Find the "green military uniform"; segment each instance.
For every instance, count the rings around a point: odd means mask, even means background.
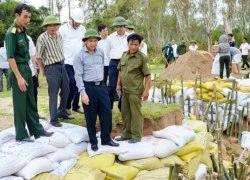
[[[150,74],[148,66],[148,59],[142,52],[138,51],[135,55],[131,56],[128,51],[124,53],[118,66],[118,70],[122,73],[122,103],[121,110],[124,128],[122,137],[127,138],[131,138],[135,139],[140,140],[143,134],[143,117],[141,111],[141,97],[144,91],[144,77]]]
[[[29,130],[30,135],[40,135],[44,130],[42,126],[39,122],[39,116],[37,112],[36,103],[34,97],[32,74],[28,63],[30,59],[29,50],[29,41],[27,37],[25,28],[21,29],[15,21],[8,30],[6,34],[6,39],[7,58],[14,58],[16,62],[19,71],[21,75],[28,84],[26,92],[22,92],[19,88],[17,80],[14,73],[11,68],[9,71],[9,75],[12,86],[13,94],[14,117],[14,121],[16,132],[16,139],[21,140],[29,137],[28,133],[25,127],[26,123]]]

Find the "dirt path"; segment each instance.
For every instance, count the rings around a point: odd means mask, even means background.
[[[13,113],[12,102],[12,98],[8,97],[9,98],[1,98],[0,109],[0,131],[7,128],[12,127],[14,123],[13,120]]]

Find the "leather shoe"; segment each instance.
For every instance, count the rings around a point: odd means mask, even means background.
[[[134,143],[137,143],[141,141],[140,139],[131,139],[127,142],[132,144]]]
[[[52,136],[54,133],[55,132],[48,132],[44,130],[44,131],[37,135],[34,135],[35,139],[37,139],[41,137],[41,136],[48,137]]]
[[[66,109],[67,114],[70,115],[72,114],[70,109]]]
[[[20,139],[21,140],[17,140],[15,141],[22,142],[20,141],[30,142],[34,142],[34,140],[29,138],[28,136],[28,138]]]
[[[55,127],[62,127],[64,125],[62,123],[58,121],[58,122],[53,123],[55,122],[52,123],[51,121],[51,125]]]
[[[75,110],[73,108],[73,111],[80,114],[84,114],[84,112],[80,109],[82,108],[79,108]]]
[[[130,138],[122,137],[122,136],[118,138],[115,138],[116,141],[124,141],[132,139]]]
[[[98,150],[98,146],[96,144],[92,144],[91,147],[91,148],[93,151],[97,151]]]
[[[115,142],[111,140],[105,143],[102,143],[100,144],[105,145],[117,147],[121,144],[117,143],[115,143]]]

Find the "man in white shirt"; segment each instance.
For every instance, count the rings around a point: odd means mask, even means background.
[[[98,45],[104,52],[104,74],[103,83],[104,81],[105,85],[107,85],[107,81],[109,68],[110,59],[107,56],[106,51],[107,41],[108,33],[108,29],[106,24],[99,24],[98,27],[98,32],[101,38],[101,39],[102,40],[98,41]]]
[[[242,59],[243,63],[241,67],[243,69],[245,68],[245,64],[249,69],[250,66],[247,60],[247,59],[250,55],[250,46],[247,42],[247,38],[243,38],[242,43],[239,49],[242,51]]]
[[[175,40],[172,40],[171,42],[173,50],[174,57],[175,61],[178,57],[177,50],[177,43],[176,45]]]
[[[191,43],[190,47],[189,45],[189,50],[192,52],[194,52],[198,50],[198,48],[197,44],[195,40],[192,40]]]
[[[72,118],[71,113],[71,106],[73,111],[77,112],[82,114],[83,112],[80,108],[79,103],[79,99],[80,95],[76,86],[76,83],[74,77],[75,73],[73,67],[73,60],[75,55],[81,50],[82,46],[82,39],[84,35],[86,30],[84,26],[80,24],[83,23],[84,16],[83,11],[79,8],[77,8],[73,10],[71,14],[71,18],[69,22],[63,25],[59,28],[59,33],[61,34],[63,43],[63,50],[65,58],[65,67],[68,75],[70,91],[67,102],[67,107],[66,105],[68,115]]]
[[[109,85],[108,83],[109,90],[109,94],[111,105],[112,110],[113,106],[114,98],[116,94],[116,88],[118,76],[119,71],[118,71],[117,67],[124,52],[128,50],[128,47],[127,38],[129,34],[126,31],[125,25],[126,26],[127,25],[127,21],[122,17],[118,16],[120,17],[115,18],[113,25],[114,26],[116,31],[109,35],[107,42],[106,53],[109,60],[110,58],[109,71]]]
[[[11,90],[11,86],[8,76],[9,62],[7,61],[6,50],[4,43],[4,41],[0,41],[0,92],[4,91],[3,90],[3,74],[5,75],[7,83],[7,89],[8,91]]]

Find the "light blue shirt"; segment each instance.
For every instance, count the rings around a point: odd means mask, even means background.
[[[81,95],[86,95],[85,87],[84,85],[84,81],[89,82],[99,82],[103,80],[104,68],[104,53],[102,49],[98,47],[96,49],[93,53],[89,53],[89,52],[85,46],[75,57],[73,62],[73,66],[75,73],[75,77],[76,85]]]
[[[9,63],[7,59],[6,49],[7,48],[3,47],[1,48],[0,49],[0,68],[3,69],[9,69]]]

